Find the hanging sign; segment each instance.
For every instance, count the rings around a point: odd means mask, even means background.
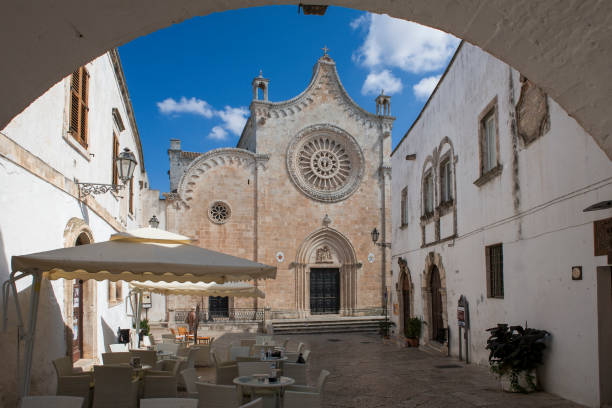
[[[462,294],[458,301],[457,312],[457,316],[458,326],[468,328],[469,326],[469,311],[467,299]]]
[[[145,309],[151,308],[152,306],[151,293],[149,292],[143,292],[142,295],[142,307]]]

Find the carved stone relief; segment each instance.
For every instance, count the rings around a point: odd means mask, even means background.
[[[316,250],[316,263],[332,263],[333,261],[333,257],[331,252],[328,246],[324,245],[326,246],[321,247]]]

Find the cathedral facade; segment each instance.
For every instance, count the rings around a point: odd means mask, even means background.
[[[390,170],[389,161],[393,120],[389,108],[390,98],[382,94],[376,99],[377,114],[370,113],[358,106],[349,96],[340,82],[334,61],[326,53],[316,62],[310,84],[301,94],[287,101],[273,102],[268,100],[269,80],[260,76],[253,80],[253,100],[250,106],[250,115],[236,148],[223,148],[201,153],[181,151],[179,140],[173,140],[169,151],[171,191],[167,196],[166,216],[167,230],[193,237],[196,245],[278,267],[277,279],[254,282],[266,294],[265,299],[227,299],[225,308],[268,308],[272,318],[306,318],[321,314],[344,316],[380,314],[386,300],[387,286],[390,281],[390,248],[379,244],[388,240],[390,228]],[[167,310],[188,308],[203,300],[181,297],[167,297]],[[373,242],[371,231],[376,228],[381,235],[377,245]],[[212,300],[203,299],[204,307],[213,307]]]

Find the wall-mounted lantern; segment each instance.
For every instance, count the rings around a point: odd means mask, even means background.
[[[117,168],[118,179],[122,181],[122,184],[106,184],[96,183],[76,182],[79,188],[79,194],[80,198],[84,198],[91,194],[103,194],[110,191],[118,192],[120,190],[124,188],[132,178],[137,162],[133,153],[126,147],[115,159],[115,164]]]

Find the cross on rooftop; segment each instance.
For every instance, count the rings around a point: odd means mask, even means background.
[[[327,56],[328,54],[329,49],[328,49],[326,45],[321,49],[324,51],[324,56]]]

